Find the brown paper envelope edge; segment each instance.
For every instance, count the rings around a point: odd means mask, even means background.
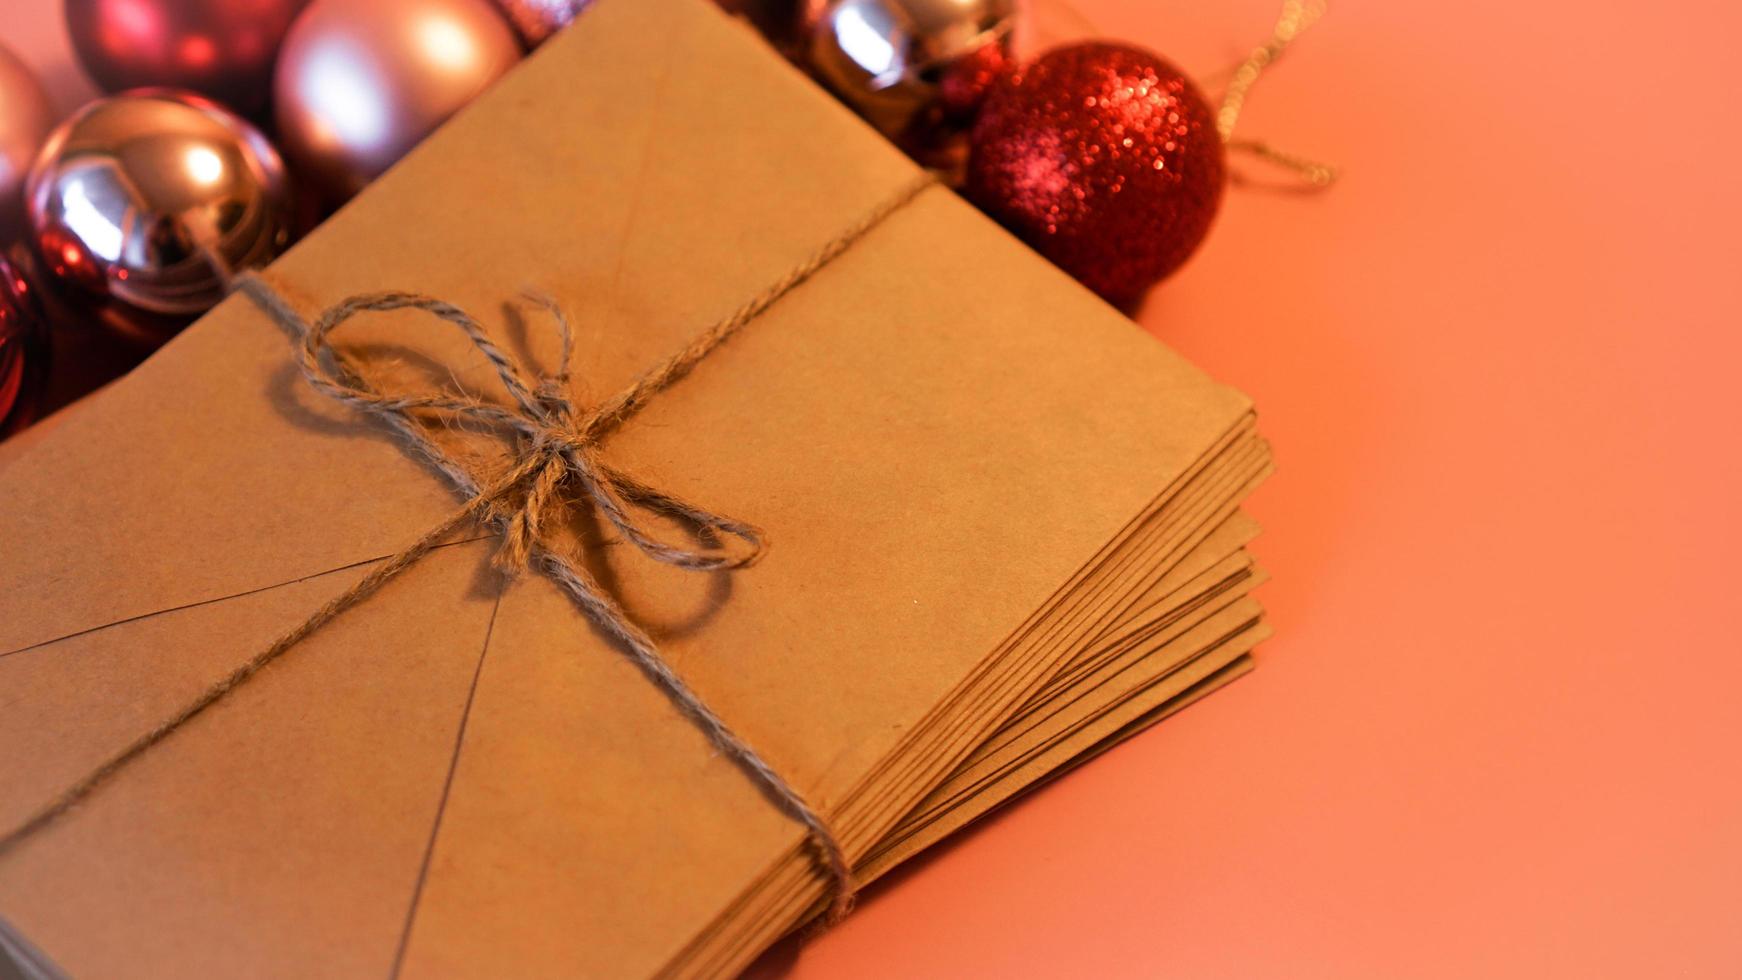
[[[1172,689],[1184,681],[1158,686],[1153,693],[1158,701],[1144,717],[1102,744],[1076,757],[1061,760],[1057,768],[1037,782],[1018,791],[1009,798],[992,806],[969,824],[995,816],[1004,806],[1013,804],[1047,784],[1053,778],[1071,770],[1147,728],[1195,703],[1251,671],[1255,665],[1251,654],[1242,654],[1202,679],[1176,692]],[[935,836],[926,835],[924,841],[910,840],[897,855],[886,851],[872,857],[867,866],[867,873],[878,887],[870,889],[867,900],[875,901],[881,890],[896,886],[899,879],[885,882],[893,870],[953,835],[938,831]],[[784,975],[779,965],[763,970],[759,959],[745,963],[744,977],[763,980]],[[783,938],[780,946],[802,945],[811,938],[802,932]],[[770,963],[779,964],[786,959],[784,954],[771,957]]]
[[[1177,684],[1190,679],[1213,667],[1216,674],[1240,661],[1246,664],[1239,672],[1242,676],[1258,665],[1256,650],[1274,635],[1273,627],[1257,618],[1241,630],[1221,640],[1190,663],[1182,678],[1170,673],[1107,704],[1102,712],[1074,727],[1065,735],[1036,746],[1029,756],[981,790],[995,802],[974,804],[983,811],[999,805],[997,800],[1010,798],[1045,784],[1146,729],[1167,714],[1156,710],[1172,702],[1166,696]]]
[[[946,751],[975,729],[983,703],[1003,704],[1005,712],[1015,711],[1021,700],[1011,703],[1007,692],[1013,687],[1030,688],[1030,695],[1038,693],[1047,674],[1062,666],[1091,623],[1143,588],[1135,577],[1156,563],[1165,566],[1183,557],[1218,522],[1205,516],[1230,513],[1239,502],[1234,489],[1247,484],[1267,466],[1267,449],[1251,431],[1248,419],[1206,460],[1185,474],[1138,519],[1081,570],[995,652],[998,659],[989,659],[942,702],[922,726],[941,716],[955,719],[930,736],[932,749]],[[902,785],[908,771],[927,765],[930,757],[922,754],[908,759],[907,770],[880,768],[870,776],[893,788]],[[849,796],[843,805],[861,805],[857,796]]]
[[[971,797],[964,809],[947,812],[945,820],[928,824],[920,835],[926,843],[902,851],[899,859],[880,857],[881,852],[871,855],[865,865],[866,873],[872,879],[885,874],[899,862],[952,833],[1026,789],[1019,776],[1038,772],[1041,784],[1051,775],[1043,762],[1036,760],[994,788],[1008,788],[1008,795],[1001,797],[996,794]],[[782,933],[771,925],[780,918],[771,916],[712,948],[702,963],[689,963],[671,976],[720,976],[733,975],[748,966],[766,945],[776,941]],[[1191,663],[1204,670],[1232,655],[1234,650],[1247,649],[1264,635],[1260,626],[1249,643],[1245,635],[1236,636],[1213,649],[1191,658]],[[1157,696],[1165,695],[1171,682],[1163,680]],[[1177,684],[1198,673],[1188,665],[1187,672]],[[1061,752],[1057,755],[1062,765],[1068,763],[1068,753]],[[784,904],[790,908],[795,900],[789,895]]]
[[[795,863],[790,859],[773,867],[735,902],[722,920],[718,920],[692,943],[670,971],[674,975],[709,974],[717,964],[714,960],[722,941],[728,949],[737,949],[741,943],[724,937],[733,930],[751,929],[760,932],[771,942],[767,927],[746,926],[745,922],[775,921],[768,916],[779,917],[797,913],[793,890],[802,878],[803,862]],[[1240,488],[1229,491],[1219,513],[1226,515],[1272,467],[1261,440],[1249,440],[1248,468],[1243,475],[1238,467],[1211,481]],[[959,759],[974,746],[968,743],[955,751]],[[787,911],[777,913],[769,906],[771,902]],[[894,814],[889,818],[891,826],[902,815]],[[936,778],[941,780],[944,774],[940,771]]]
[[[873,882],[932,846],[1020,800],[1254,669],[1257,664],[1250,650],[1263,640],[1256,631],[1252,637],[1240,637],[1201,656],[1142,692],[1084,732],[1084,741],[1095,739],[1087,748],[1078,749],[1074,739],[1050,745],[1023,767],[988,785],[945,819],[915,827],[904,826],[888,847],[879,850],[867,863],[865,873]],[[1215,653],[1230,654],[1225,661]],[[1030,782],[1023,778],[1036,773]]]
[[[1227,446],[1224,460],[1249,459],[1245,467],[1232,465],[1200,474],[1208,486],[1243,486],[1246,490],[1269,469],[1270,463],[1260,441],[1248,436],[1243,443]],[[795,866],[790,859],[770,868],[766,875],[740,897],[726,914],[735,920],[744,918],[746,908],[760,908],[786,892],[794,880]],[[1245,491],[1225,491],[1226,496],[1205,490],[1194,496],[1199,502],[1191,506],[1203,508],[1206,501],[1220,497],[1224,502],[1220,505],[1222,513],[1230,512]],[[702,951],[715,941],[714,930],[730,927],[726,921],[717,921],[709,932],[699,937],[686,953],[707,956]],[[959,743],[953,751],[958,757],[971,749],[978,742]],[[932,749],[933,767],[948,764],[938,761],[937,753],[948,748],[933,745]],[[887,819],[891,825],[901,817],[902,813],[891,813]],[[945,773],[939,770],[935,778],[941,780]],[[776,886],[776,880],[788,883]]]
[[[1229,447],[1226,468],[1214,467],[1194,474],[1196,490],[1182,499],[1183,506],[1157,526],[1142,529],[1149,539],[1133,548],[1117,547],[1109,558],[1112,567],[1094,569],[1084,580],[1088,590],[1029,647],[1024,658],[999,665],[1007,676],[987,687],[969,688],[966,682],[957,691],[970,691],[999,705],[1006,716],[1017,711],[1022,702],[1041,693],[1053,674],[1064,667],[1082,639],[1081,632],[1089,624],[1140,593],[1143,587],[1129,577],[1147,561],[1169,568],[1236,508],[1258,483],[1266,478],[1271,468],[1267,444],[1254,436]],[[930,752],[908,753],[909,765],[903,770],[881,770],[876,774],[894,793],[918,780],[941,778],[949,763],[938,764],[937,753],[961,757],[983,738],[985,719],[972,709],[960,711],[958,721],[933,740]],[[885,815],[883,830],[899,818],[899,812]],[[1011,689],[1021,689],[1024,693],[1008,696]]]
[[[1114,727],[1121,716],[1151,709],[1157,704],[1170,704],[1174,698],[1244,657],[1267,634],[1261,625],[1213,640],[1187,654],[1159,680],[1124,698],[1118,705],[1079,724],[1072,737],[1048,745],[1009,772],[979,788],[955,806],[925,819],[899,825],[866,859],[861,868],[868,881],[876,881],[907,860],[1075,765],[1082,743],[1092,743],[1098,734]],[[765,933],[731,947],[694,976],[725,973],[742,969],[757,953],[751,946],[778,938]],[[1189,634],[1175,642],[1187,644]]]
[[[1056,740],[1128,697],[1153,684],[1186,662],[1168,660],[1164,653],[1169,645],[1198,631],[1187,644],[1213,645],[1258,622],[1263,610],[1247,597],[1266,579],[1262,572],[1244,570],[1213,585],[1212,590],[1182,609],[1179,616],[1119,654],[1100,663],[1048,703],[1005,726],[976,751],[907,818],[924,817],[953,808],[961,799],[978,791],[979,782],[993,780],[1020,764],[1040,746]],[[1202,631],[1216,629],[1212,622],[1221,624],[1225,632],[1206,636]]]
[[[941,782],[927,793],[926,801],[934,800],[964,772],[982,766],[989,755],[995,758],[1007,744],[1021,741],[1026,733],[1062,710],[1068,711],[1071,700],[1119,672],[1119,667],[1154,654],[1155,649],[1170,643],[1251,590],[1257,584],[1251,570],[1251,558],[1241,550],[1222,559],[1170,592],[1166,607],[1157,611],[1155,621],[1128,637],[1102,648],[1084,651],[1081,660],[1073,660],[1070,676],[1054,690],[1027,702],[999,728],[985,736],[982,742],[971,749]]]

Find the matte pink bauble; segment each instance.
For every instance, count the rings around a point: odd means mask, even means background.
[[[99,87],[110,93],[137,87],[167,86],[190,90],[219,101],[242,114],[254,115],[266,108],[275,56],[288,27],[306,0],[65,0],[65,23],[81,64]]]
[[[486,0],[314,0],[296,20],[283,44],[273,83],[280,145],[299,174],[317,186],[333,202],[345,200],[394,163],[449,116],[477,96],[521,57],[521,47],[505,18]]]
[[[0,247],[22,237],[25,228],[23,190],[28,172],[52,125],[53,119],[44,91],[33,74],[12,52],[0,44]]]

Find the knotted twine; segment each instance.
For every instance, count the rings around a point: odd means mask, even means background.
[[[162,722],[126,746],[0,839],[0,855],[65,813],[112,776],[346,610],[368,598],[465,524],[479,520],[502,535],[492,564],[510,574],[531,567],[549,577],[661,687],[671,700],[789,816],[804,826],[833,885],[828,918],[836,922],[851,909],[857,886],[840,841],[814,807],[722,720],[668,664],[652,639],[569,551],[544,535],[544,527],[558,525],[574,503],[589,502],[620,535],[651,560],[681,568],[702,571],[740,568],[756,560],[765,547],[761,531],[747,523],[713,513],[633,478],[602,458],[599,442],[799,284],[807,280],[936,181],[927,173],[910,182],[800,264],[609,399],[583,410],[569,391],[573,332],[564,311],[549,297],[529,293],[525,299],[546,312],[561,342],[560,368],[529,383],[524,367],[492,341],[481,325],[463,310],[432,296],[406,292],[358,293],[331,306],[310,325],[269,282],[249,272],[235,284],[297,340],[297,362],[314,389],[390,426],[413,452],[444,476],[466,501],[459,509]],[[384,393],[368,382],[330,342],[332,331],[361,313],[416,309],[458,328],[491,365],[515,407],[507,408],[459,395]],[[517,454],[502,474],[484,480],[430,437],[434,427],[463,421],[511,436]],[[665,543],[637,520],[637,512],[672,517],[696,532],[701,548]]]

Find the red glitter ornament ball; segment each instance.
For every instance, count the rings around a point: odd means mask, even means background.
[[[35,287],[15,261],[20,252],[9,255],[0,251],[0,439],[29,423],[33,407],[31,403],[31,390],[42,375],[42,359],[45,352],[45,318]]]
[[[1114,304],[1128,304],[1183,263],[1203,240],[1218,208],[1224,184],[1223,150],[1212,111],[1191,81],[1167,61],[1140,49],[1109,43],[1083,43],[1055,49],[994,85],[974,129],[964,191],[975,203],[1072,276]]]

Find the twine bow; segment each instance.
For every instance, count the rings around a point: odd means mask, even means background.
[[[409,437],[413,426],[422,434],[417,448],[453,482],[475,498],[503,538],[494,564],[511,575],[528,566],[545,527],[560,521],[573,499],[586,498],[619,534],[652,560],[690,570],[705,571],[743,567],[759,557],[764,547],[761,531],[748,523],[717,515],[637,480],[600,458],[598,442],[645,401],[636,394],[649,386],[663,387],[671,381],[648,375],[611,401],[582,413],[570,394],[573,331],[563,310],[548,296],[529,292],[523,299],[547,312],[561,341],[560,367],[530,383],[523,365],[493,342],[481,325],[466,312],[442,300],[402,291],[354,295],[331,308],[303,333],[298,355],[304,378],[317,390],[364,413],[379,417]],[[398,395],[375,390],[330,343],[333,330],[360,313],[418,309],[457,327],[489,362],[516,408],[504,408],[472,398],[424,394]],[[467,421],[505,433],[517,443],[516,459],[503,475],[485,486],[427,436],[434,424]],[[691,548],[664,542],[635,519],[635,509],[676,518],[716,547]],[[245,288],[258,299],[263,296],[261,279],[250,277]],[[740,542],[737,553],[718,545],[722,535]]]
[[[0,837],[0,855],[65,813],[112,776],[337,616],[372,595],[464,524],[481,519],[503,536],[494,563],[513,574],[528,566],[548,576],[664,690],[674,703],[786,813],[804,826],[833,885],[828,918],[836,922],[852,908],[856,885],[843,847],[827,823],[801,795],[726,724],[667,664],[653,640],[579,562],[546,534],[577,500],[588,500],[618,533],[655,561],[692,570],[736,569],[756,560],[765,546],[760,532],[748,523],[717,515],[636,480],[602,459],[598,442],[771,306],[936,182],[922,173],[782,277],[611,398],[583,412],[570,395],[571,328],[561,308],[546,296],[527,297],[551,317],[561,342],[560,367],[534,380],[464,311],[439,299],[405,291],[356,295],[329,308],[311,325],[265,280],[250,272],[238,277],[236,285],[298,339],[298,363],[312,387],[389,425],[417,453],[448,478],[466,502],[407,548],[378,564],[347,590],[52,799],[21,825]],[[333,330],[360,313],[417,309],[459,328],[494,368],[514,408],[449,394],[399,394],[377,391],[329,341]],[[505,471],[484,480],[432,438],[432,429],[456,420],[479,424],[512,437],[515,453]],[[702,547],[687,547],[664,541],[635,518],[636,511],[673,518],[695,531]]]
[[[599,458],[598,440],[644,405],[651,396],[676,381],[786,291],[827,262],[825,258],[754,299],[614,397],[582,414],[569,393],[574,334],[564,311],[551,298],[534,293],[525,298],[548,313],[561,341],[560,367],[529,385],[524,369],[468,313],[440,299],[404,291],[361,294],[339,302],[308,326],[266,281],[250,273],[238,285],[300,339],[299,360],[303,376],[317,391],[386,422],[470,499],[457,513],[400,556],[424,553],[457,525],[478,517],[497,528],[502,539],[493,564],[512,575],[532,564],[554,581],[652,677],[684,711],[786,811],[807,828],[834,883],[830,920],[837,921],[851,909],[856,887],[848,861],[833,832],[804,797],[731,730],[667,664],[652,638],[634,622],[582,563],[546,538],[542,530],[568,509],[570,499],[585,498],[627,540],[655,561],[691,570],[730,569],[753,563],[764,548],[761,532],[751,524],[714,514],[633,478]],[[457,327],[491,364],[517,411],[472,398],[438,394],[395,394],[376,391],[330,342],[332,331],[360,313],[418,309]],[[514,435],[519,453],[506,471],[485,485],[429,435],[433,425],[467,419]],[[677,518],[706,541],[728,535],[745,546],[735,554],[721,547],[686,548],[664,542],[632,518],[632,507]]]

